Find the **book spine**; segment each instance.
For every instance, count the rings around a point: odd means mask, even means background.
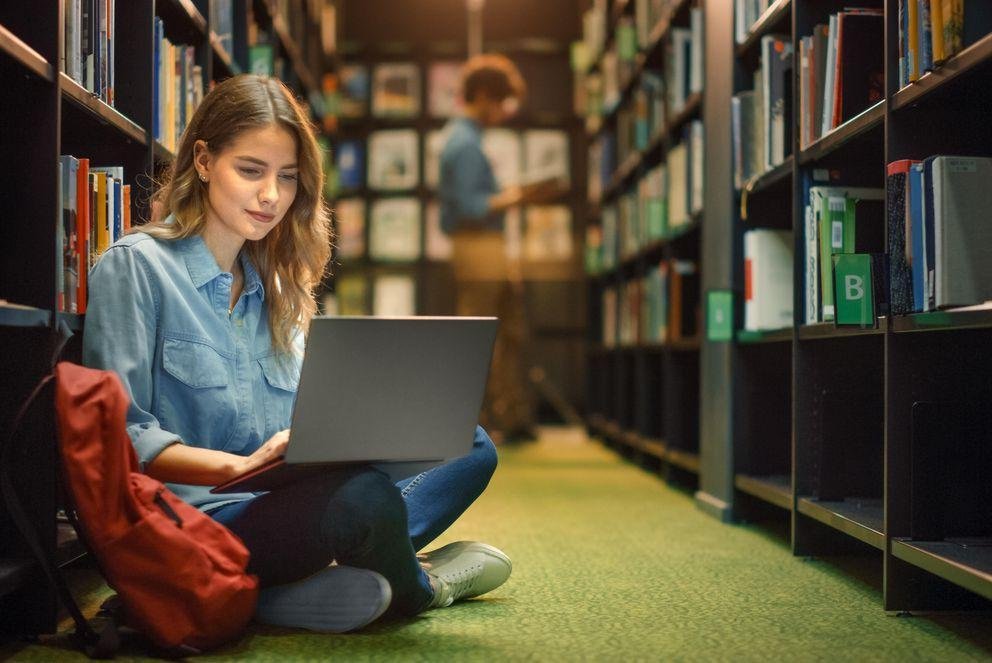
[[[907,9],[906,4],[908,0],[898,0],[898,86],[900,89],[908,84],[907,53]]]
[[[77,201],[76,205],[77,219],[76,245],[75,249],[78,273],[77,278],[77,313],[86,313],[89,256],[90,210],[89,160],[83,157],[79,162],[77,173]]]
[[[825,77],[820,135],[824,136],[833,128],[832,123],[834,77],[836,72],[836,53],[837,43],[836,39],[837,23],[837,15],[830,15],[827,42],[827,54],[825,66]]]
[[[920,72],[931,71],[933,66],[931,15],[930,10],[931,4],[931,0],[919,0],[918,13],[920,35],[919,39],[920,49]]]
[[[919,17],[919,0],[907,0],[907,34],[908,40],[907,63],[907,78],[909,82],[915,82],[920,77],[920,40]]]
[[[930,31],[932,43],[932,58],[933,64],[941,64],[946,58],[945,54],[944,37],[943,0],[929,0],[930,22]]]
[[[65,243],[63,248],[64,272],[64,287],[66,310],[72,313],[78,312],[77,301],[78,274],[79,270],[76,249],[78,228],[77,215],[77,188],[79,161],[70,155],[67,159],[68,172],[65,185],[68,214],[66,218]]]
[[[890,298],[891,313],[896,316],[913,312],[912,275],[906,255],[906,220],[907,216],[906,201],[907,178],[911,163],[907,160],[889,164],[886,187],[887,236],[889,280],[891,292]]]

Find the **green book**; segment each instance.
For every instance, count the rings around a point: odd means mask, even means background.
[[[836,290],[836,325],[854,325],[864,328],[874,327],[876,323],[875,303],[873,295],[872,266],[872,259],[870,254],[856,254],[841,253],[832,256],[834,283]]]
[[[249,72],[257,75],[270,76],[274,76],[274,55],[272,45],[266,44],[257,44],[249,48],[248,61],[249,59]]]

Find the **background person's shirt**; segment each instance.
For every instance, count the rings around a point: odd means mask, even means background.
[[[447,234],[461,228],[501,230],[503,226],[503,214],[489,213],[489,198],[499,191],[491,166],[482,149],[482,132],[479,124],[469,118],[459,117],[450,121],[448,137],[441,154],[439,188],[441,227]]]
[[[122,238],[107,250],[91,272],[82,359],[87,366],[116,371],[132,399],[127,415],[127,428],[143,470],[165,447],[176,442],[248,456],[275,433],[289,427],[293,400],[298,383],[303,352],[277,356],[271,342],[264,288],[260,276],[243,250],[240,258],[245,278],[244,288],[232,312],[228,313],[233,275],[222,271],[200,236],[165,242],[139,232]],[[252,493],[211,495],[207,486],[169,484],[169,488],[185,501],[202,509],[251,497]],[[296,346],[302,349],[301,335]]]

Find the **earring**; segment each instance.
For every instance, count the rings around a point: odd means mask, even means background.
[[[206,182],[207,182],[207,178],[205,175],[201,174],[200,173],[200,177],[201,181]]]

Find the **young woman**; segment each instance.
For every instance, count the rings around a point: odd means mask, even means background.
[[[322,156],[306,113],[287,88],[275,79],[243,74],[224,81],[206,96],[183,134],[171,173],[155,198],[156,218],[108,248],[92,272],[84,342],[85,364],[116,371],[132,397],[127,426],[144,471],[239,535],[251,553],[248,571],[258,575],[262,586],[256,618],[264,622],[340,633],[362,627],[387,611],[408,615],[492,590],[508,578],[511,567],[506,555],[485,543],[459,542],[418,558],[415,552],[437,537],[481,494],[496,467],[496,451],[484,430],[477,427],[472,453],[397,485],[371,467],[339,471],[263,494],[212,495],[209,488],[281,455],[287,444],[291,407],[299,376],[306,330],[315,311],[314,290],[322,277],[330,252],[330,221],[322,199]]]

